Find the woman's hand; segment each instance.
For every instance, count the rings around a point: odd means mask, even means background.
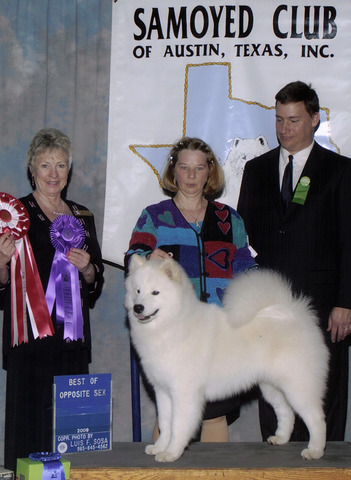
[[[83,276],[86,282],[89,284],[93,283],[95,278],[95,270],[93,266],[90,262],[90,254],[82,249],[72,248],[66,253],[66,257],[71,264],[74,265]]]
[[[169,254],[158,248],[157,248],[147,257],[151,260],[167,258],[170,256]]]
[[[6,284],[9,279],[9,272],[7,266],[7,264],[11,259],[16,250],[15,243],[15,239],[13,235],[12,236],[10,232],[6,232],[0,236],[0,284]]]

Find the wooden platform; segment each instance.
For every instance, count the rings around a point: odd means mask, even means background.
[[[303,460],[300,455],[301,450],[306,446],[302,443],[290,443],[284,446],[275,447],[264,443],[233,443],[213,443],[209,444],[193,443],[179,460],[173,463],[162,464],[155,462],[154,457],[144,454],[146,443],[114,443],[112,451],[104,452],[95,452],[65,455],[71,462],[71,480],[118,480],[154,480],[158,479],[167,480],[207,479],[244,480],[351,480],[351,444],[346,442],[328,442],[324,457],[320,460],[310,461]]]

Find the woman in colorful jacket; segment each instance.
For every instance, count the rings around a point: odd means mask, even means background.
[[[132,254],[146,255],[150,260],[171,256],[181,264],[193,284],[199,300],[220,305],[225,287],[234,276],[257,266],[251,254],[243,221],[236,211],[227,205],[213,200],[223,192],[224,182],[224,175],[219,162],[209,145],[197,138],[184,137],[175,144],[170,152],[163,177],[164,192],[172,198],[147,207],[142,212],[133,231],[125,261],[127,269],[129,258]],[[201,430],[201,442],[229,441],[227,417],[234,420],[239,416],[240,402],[238,397],[207,403]]]

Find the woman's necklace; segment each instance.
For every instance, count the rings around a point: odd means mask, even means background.
[[[200,227],[200,222],[199,224],[198,218],[202,209],[202,206],[197,216],[195,217],[191,214],[189,213],[194,220],[195,225],[198,227]]]
[[[196,217],[187,209],[181,205],[181,204],[178,199],[177,202],[177,203],[180,209],[181,210],[187,212],[188,215],[191,216],[194,221],[195,225],[198,227],[200,227],[200,223],[199,223],[198,219],[202,211],[203,207],[203,201],[201,198],[201,203],[200,208],[196,216]]]
[[[52,213],[57,216],[61,216],[66,214],[63,212],[58,212],[53,210],[49,207],[46,205],[44,206]]]
[[[43,206],[53,214],[57,216],[60,216],[65,215],[65,212],[59,212],[54,210],[47,205],[41,197],[37,198],[37,200],[38,202],[40,198],[40,204],[41,202]]]

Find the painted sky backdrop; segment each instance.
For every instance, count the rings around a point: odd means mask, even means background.
[[[0,4],[0,66],[1,70],[0,121],[1,136],[0,143],[1,162],[9,167],[1,174],[0,187],[15,196],[22,196],[30,190],[26,175],[26,152],[31,139],[38,130],[44,127],[56,127],[68,134],[73,143],[73,175],[69,195],[75,200],[85,204],[95,213],[100,236],[104,203],[105,168],[100,167],[106,156],[106,140],[108,116],[111,18],[111,0],[2,0]]]

